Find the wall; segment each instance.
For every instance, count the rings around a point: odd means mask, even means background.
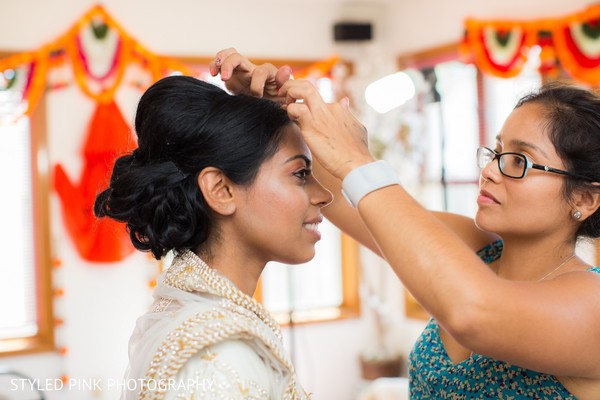
[[[354,60],[359,71],[366,76],[376,75],[383,69],[392,68],[395,55],[460,40],[462,20],[467,16],[486,18],[534,18],[555,16],[581,9],[591,2],[579,0],[531,0],[526,2],[515,0],[456,0],[449,2],[431,0],[348,3],[338,0],[317,1],[263,0],[218,2],[201,0],[144,1],[140,0],[106,0],[101,4],[138,40],[157,53],[177,55],[211,56],[221,48],[233,46],[247,54],[257,57],[319,59],[336,52]],[[57,340],[70,348],[65,358],[52,353],[0,359],[0,363],[24,371],[39,379],[54,378],[64,373],[76,378],[109,380],[120,378],[126,363],[127,341],[137,316],[141,314],[151,300],[151,293],[146,284],[155,266],[142,255],[132,256],[122,263],[111,265],[88,265],[78,257],[64,229],[56,195],[51,195],[53,254],[63,260],[63,267],[55,273],[56,283],[66,289],[65,297],[56,301],[56,310],[65,320],[65,326],[57,330]],[[286,342],[294,355],[300,379],[316,399],[348,400],[354,398],[361,385],[357,357],[370,333],[363,320],[349,320],[341,322],[299,326],[292,334],[285,330]],[[24,51],[36,48],[62,33],[93,5],[93,1],[57,0],[0,0],[0,50]],[[50,161],[63,163],[72,178],[76,180],[81,166],[79,156],[80,140],[93,105],[72,87],[50,95],[48,103],[49,118],[48,125]],[[397,313],[393,319],[398,349],[407,353],[423,324],[406,320],[402,314],[402,288],[395,279],[387,279],[388,285],[385,289]],[[375,21],[375,38],[370,44],[353,45],[333,43],[331,30],[334,22],[353,19]],[[116,392],[81,390],[49,392],[48,399],[117,399]],[[127,120],[131,122],[133,106],[131,94],[121,93],[118,99]],[[372,258],[368,258],[369,268],[380,268]]]
[[[341,49],[332,40],[332,24],[341,20],[363,20],[375,22],[375,41],[384,45],[388,53],[394,54],[422,49],[459,40],[462,32],[462,23],[465,17],[526,19],[558,16],[579,10],[594,2],[590,0],[489,0],[484,2],[476,0],[455,0],[450,2],[437,0],[373,0],[355,1],[333,0],[305,0],[301,2],[286,0],[233,0],[218,3],[205,0],[172,0],[168,2],[136,0],[105,0],[97,2],[90,0],[57,0],[50,2],[39,0],[1,0],[0,27],[0,49],[26,50],[34,48],[60,34],[95,3],[100,3],[135,37],[154,51],[167,54],[210,56],[222,48],[235,47],[246,54],[259,57],[323,58]]]

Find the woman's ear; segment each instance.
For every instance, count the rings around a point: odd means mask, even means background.
[[[583,221],[588,217],[592,215],[600,206],[600,191],[596,190],[593,191],[589,189],[583,189],[575,192],[572,203],[573,211],[578,211],[581,213],[581,217],[579,220]]]
[[[212,210],[218,214],[225,216],[233,214],[235,211],[236,205],[234,200],[234,196],[232,188],[232,183],[221,170],[213,167],[207,167],[201,171],[198,177],[198,185],[206,202]]]

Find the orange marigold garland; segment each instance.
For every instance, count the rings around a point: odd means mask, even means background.
[[[0,74],[10,70],[14,70],[17,77],[16,71],[20,71],[24,73],[25,79],[21,86],[22,100],[24,106],[24,114],[29,115],[33,112],[45,88],[48,63],[48,57],[49,48],[48,46],[36,51],[18,54],[0,61]]]
[[[579,15],[578,18],[568,18],[563,25],[557,26],[553,29],[553,38],[556,51],[557,57],[567,73],[577,80],[595,86],[600,85],[600,7],[596,7]]]
[[[464,62],[474,62],[482,71],[492,75],[507,78],[519,75],[530,48],[534,45],[539,45],[541,49],[540,73],[545,76],[558,76],[559,65],[576,80],[593,86],[600,85],[600,4],[596,4],[580,12],[561,18],[537,20],[528,22],[518,21],[484,21],[469,19],[465,21],[465,34],[460,47]]]
[[[130,41],[122,32],[108,25],[108,23],[93,25],[91,19],[88,24],[77,24],[78,29],[72,29],[66,42],[66,50],[72,65],[75,79],[79,86],[85,94],[94,99],[98,103],[106,104],[113,100],[114,94],[120,85],[128,62],[129,47]],[[92,30],[96,36],[95,26],[105,26],[107,31],[113,29],[116,36],[116,45],[113,51],[111,47],[112,43],[102,40],[106,37],[100,37],[91,45],[103,46],[104,48],[113,52],[110,66],[101,76],[95,76],[92,72],[83,47],[82,40],[82,36],[85,30]],[[90,84],[93,83],[100,88],[95,91]]]
[[[551,32],[546,30],[540,30],[537,34],[537,45],[540,46],[540,62],[539,71],[542,76],[551,77],[556,77],[560,74],[559,66]]]
[[[79,177],[72,180],[60,164],[54,165],[54,185],[62,204],[66,227],[81,257],[87,260],[106,263],[122,260],[133,251],[132,247],[124,227],[110,220],[96,220],[92,213],[91,206],[98,189],[106,186],[111,168],[117,155],[131,150],[135,144],[128,124],[124,119],[115,102],[115,93],[122,83],[127,67],[133,64],[140,66],[152,76],[148,81],[136,81],[140,88],[172,73],[198,76],[198,71],[172,58],[152,53],[135,40],[98,5],[85,15],[66,33],[51,43],[36,51],[23,53],[0,61],[0,73],[8,69],[19,69],[20,87],[27,114],[32,111],[46,87],[49,66],[56,69],[70,67],[74,77],[59,76],[59,81],[49,83],[56,88],[64,87],[72,78],[84,93],[95,101],[97,106],[89,126],[82,154],[84,164]],[[337,60],[337,56],[315,64],[298,74],[327,75]],[[65,293],[58,289],[54,294],[59,297]],[[15,83],[9,81],[5,86]]]
[[[463,45],[471,53],[473,61],[480,69],[489,74],[504,78],[514,77],[520,73],[526,61],[526,52],[535,42],[535,38],[526,26],[515,22],[480,22],[469,19],[466,23],[466,33]]]

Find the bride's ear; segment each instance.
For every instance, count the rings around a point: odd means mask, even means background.
[[[235,212],[236,206],[234,198],[233,184],[220,169],[212,167],[207,167],[199,173],[197,182],[199,187],[206,202],[215,213],[225,216],[233,214]]]

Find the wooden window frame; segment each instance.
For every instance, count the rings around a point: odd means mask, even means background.
[[[328,322],[358,317],[360,313],[359,285],[360,265],[359,246],[357,242],[341,232],[342,284],[342,294],[343,298],[341,306],[311,311],[294,311],[290,313],[274,313],[274,317],[282,326],[295,325],[301,325],[322,322]],[[282,59],[262,58],[252,58],[252,62],[257,65],[268,63],[278,66],[288,65],[294,70],[309,68],[319,62],[319,60]],[[183,64],[194,65],[208,65],[215,58],[187,56],[175,56],[174,59]],[[262,280],[259,280],[254,296],[258,301],[262,301]],[[352,74],[353,68],[352,64],[346,63],[348,74]]]
[[[52,282],[52,261],[50,249],[50,235],[49,204],[50,192],[49,165],[40,165],[40,162],[48,163],[47,129],[46,122],[46,103],[44,94],[30,117],[31,152],[32,174],[33,222],[35,257],[36,307],[38,331],[35,336],[0,340],[0,357],[4,357],[42,352],[55,351],[53,303],[54,293]],[[346,235],[342,235],[342,268],[343,302],[335,311],[335,317],[297,321],[292,313],[292,323],[306,323],[337,320],[356,317],[360,314],[358,290],[359,263],[358,244]],[[316,61],[294,60],[253,59],[256,64],[269,62],[275,65],[289,65],[293,68],[300,69],[313,65]],[[175,57],[179,62],[200,65],[208,65],[213,58],[201,57]],[[9,57],[15,53],[0,51],[0,58]],[[257,298],[261,297],[260,286],[257,290]],[[283,325],[291,323],[288,319]]]
[[[417,68],[417,69],[434,67],[436,64],[448,61],[460,60],[460,43],[451,43],[421,51],[403,54],[397,58],[397,65],[400,70],[408,68]],[[478,110],[477,110],[479,130],[479,143],[483,145],[486,140],[486,125],[484,109],[484,95],[483,74],[478,68],[476,77],[477,85]],[[407,317],[423,320],[428,320],[430,316],[419,304],[413,296],[405,289],[405,312]],[[600,266],[600,240],[596,240],[594,245],[595,249],[595,265]],[[546,78],[542,77],[542,82],[547,82]],[[564,80],[564,74],[560,78]]]
[[[36,309],[38,332],[32,337],[0,339],[0,357],[12,356],[33,353],[55,351],[53,303],[52,270],[52,264],[50,250],[50,234],[49,209],[50,185],[48,173],[49,165],[40,165],[48,162],[47,130],[46,123],[46,105],[45,98],[43,95],[36,108],[30,116],[30,143],[33,210],[33,237],[35,253],[35,270]],[[0,59],[14,54],[0,51]]]

